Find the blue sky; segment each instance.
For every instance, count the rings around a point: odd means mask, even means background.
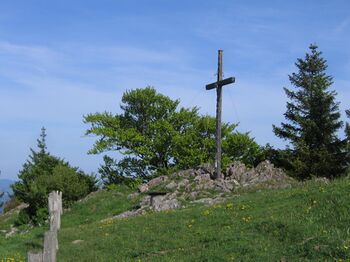
[[[172,98],[179,98],[183,106],[199,106],[203,114],[215,115],[215,91],[205,91],[205,84],[215,81],[218,49],[224,49],[224,75],[236,77],[236,84],[224,87],[223,108],[223,120],[227,122],[240,122],[239,131],[250,131],[259,144],[271,143],[279,148],[285,144],[272,134],[272,124],[279,124],[283,119],[286,101],[282,86],[290,87],[287,75],[294,72],[296,59],[304,56],[310,43],[317,43],[328,62],[328,73],[334,77],[333,89],[337,91],[343,118],[345,108],[350,108],[350,1],[199,1],[105,0],[93,1],[83,0],[65,1],[3,0],[0,5],[0,168],[3,178],[15,179],[18,171],[29,155],[29,148],[34,147],[42,126],[47,127],[47,141],[49,151],[88,172],[96,171],[103,156],[86,155],[95,138],[83,136],[87,126],[82,123],[82,116],[89,113],[105,111],[118,112],[122,93],[126,90],[151,85]]]

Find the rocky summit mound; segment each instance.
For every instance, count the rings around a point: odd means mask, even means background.
[[[228,197],[238,194],[242,189],[251,189],[268,188],[275,189],[292,187],[293,179],[289,177],[280,169],[275,167],[268,161],[263,161],[254,168],[249,168],[240,162],[235,162],[227,168],[223,179],[212,179],[214,170],[211,166],[200,166],[199,168],[186,170],[175,173],[169,176],[159,176],[138,187],[138,192],[129,195],[129,198],[140,198],[141,200],[137,209],[117,215],[115,218],[121,218],[143,214],[149,210],[160,211],[179,208],[192,203],[215,204],[223,201]]]

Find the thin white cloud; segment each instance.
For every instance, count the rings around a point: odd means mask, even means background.
[[[28,58],[31,62],[42,63],[48,64],[46,63],[51,62],[54,60],[57,60],[62,57],[59,53],[49,48],[44,46],[24,45],[15,44],[7,42],[1,41],[0,42],[0,55],[3,55],[15,57],[20,61],[27,61]]]
[[[349,17],[347,17],[338,24],[336,26],[334,30],[335,33],[338,34],[344,33],[344,31],[349,27],[350,21]]]

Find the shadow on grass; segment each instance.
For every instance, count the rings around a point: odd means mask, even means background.
[[[43,245],[38,243],[39,242],[28,241],[30,242],[25,242],[26,249],[32,251],[36,251],[41,250],[43,249]]]

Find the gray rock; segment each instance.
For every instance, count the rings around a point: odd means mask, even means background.
[[[197,176],[194,178],[195,190],[199,191],[202,190],[210,190],[215,188],[215,184],[214,180],[211,179],[210,174],[206,173],[207,174],[202,174]]]
[[[260,172],[264,171],[268,171],[268,173],[272,173],[274,170],[274,165],[268,160],[264,160],[266,161],[263,161],[256,166],[256,171],[260,173]]]
[[[178,185],[173,181],[172,181],[167,185],[165,187],[166,189],[171,190],[175,189]]]
[[[151,196],[148,195],[146,196],[142,199],[140,203],[141,207],[146,207],[151,205]]]
[[[139,192],[142,193],[146,192],[150,189],[149,188],[147,184],[141,184],[138,188]]]
[[[215,188],[217,191],[226,192],[230,192],[232,191],[234,187],[233,183],[231,183],[228,181],[223,179],[219,179],[214,181],[215,187]]]
[[[136,193],[132,193],[127,196],[127,199],[132,200],[136,199],[139,195],[139,193],[135,192]]]
[[[158,177],[157,177],[151,180],[147,183],[149,189],[162,183],[168,180],[168,177],[166,176],[160,176]]]
[[[320,182],[325,184],[329,184],[330,182],[331,181],[327,178],[325,177],[319,177],[315,178],[316,183],[317,182]]]
[[[8,238],[12,236],[18,232],[18,229],[12,225],[11,224],[11,228],[9,232],[7,234],[6,232],[5,238]]]
[[[247,170],[246,166],[242,163],[238,161],[235,162],[229,166],[228,170],[227,168],[226,176],[239,181],[241,176],[247,172]]]
[[[157,196],[152,197],[151,206],[152,209],[156,211],[164,211],[166,210],[179,208],[181,207],[180,203],[176,198],[174,199],[167,199],[167,196],[161,195]]]
[[[160,176],[151,180],[147,183],[143,184],[138,187],[139,192],[142,193],[149,191],[151,188],[156,186],[168,180],[168,177],[166,176]]]
[[[225,200],[224,198],[218,197],[216,198],[203,198],[190,202],[192,203],[196,203],[205,204],[212,205],[224,202]]]
[[[180,181],[177,185],[177,189],[180,189],[181,187],[185,187],[189,184],[189,180],[185,178],[184,179]]]
[[[172,193],[168,195],[167,194],[167,199],[176,199],[177,195],[177,191]]]
[[[188,183],[185,187],[185,189],[187,192],[192,191],[192,190],[194,187],[192,183]]]
[[[239,182],[237,180],[233,179],[231,181],[230,179],[231,185],[232,183],[234,187],[236,187],[240,186]]]
[[[201,183],[209,181],[211,181],[210,174],[208,173],[204,174],[202,174],[195,177],[194,180],[196,182]]]
[[[195,200],[199,194],[199,192],[195,191],[192,192],[188,195],[190,196],[188,196],[190,200]]]
[[[199,168],[200,175],[201,174],[209,174],[211,176],[213,175],[215,170],[213,166],[214,165],[208,164],[202,164]]]
[[[188,170],[183,170],[178,172],[177,174],[176,172],[176,176],[181,177],[192,177],[196,176],[195,171],[194,169],[186,169]]]
[[[133,210],[124,212],[120,214],[113,217],[113,219],[120,219],[125,218],[132,217],[145,214],[145,209],[144,211],[141,207],[140,209]]]
[[[257,179],[258,181],[258,178],[259,174],[254,172],[256,171],[253,169],[249,170],[248,172],[244,173],[239,177],[238,177],[240,184],[242,184],[249,183],[254,184],[254,178],[256,182]]]
[[[249,187],[254,186],[268,182],[268,183],[272,185],[268,185],[269,188],[286,188],[292,186],[290,184],[293,179],[285,175],[283,171],[279,168],[275,168],[273,164],[266,160],[262,162],[255,168],[247,169],[243,163],[237,162],[234,163],[228,168],[226,178],[227,181],[226,186],[230,183],[235,187],[241,186],[245,187]]]
[[[264,161],[255,168],[247,168],[243,163],[237,162],[233,163],[227,170],[225,178],[213,180],[211,177],[210,165],[208,168],[202,167],[195,169],[184,170],[172,175],[176,180],[181,178],[179,182],[172,180],[168,182],[169,178],[164,176],[158,177],[153,179],[146,184],[140,185],[139,192],[147,192],[153,187],[164,183],[166,189],[171,190],[177,189],[173,193],[157,192],[151,192],[141,200],[140,204],[141,208],[136,210],[128,211],[117,216],[119,218],[134,216],[145,213],[149,209],[156,211],[160,211],[179,208],[181,207],[180,201],[191,200],[191,203],[199,203],[212,205],[223,202],[227,193],[235,192],[236,188],[243,187],[252,187],[264,183],[267,188],[288,188],[292,179],[286,176],[281,169],[276,168],[268,161]],[[137,193],[133,193],[128,196],[129,199],[133,199],[140,195]],[[216,191],[215,196],[212,196],[214,190]],[[192,180],[188,178],[193,177],[195,178]],[[177,190],[181,188],[180,192]]]

